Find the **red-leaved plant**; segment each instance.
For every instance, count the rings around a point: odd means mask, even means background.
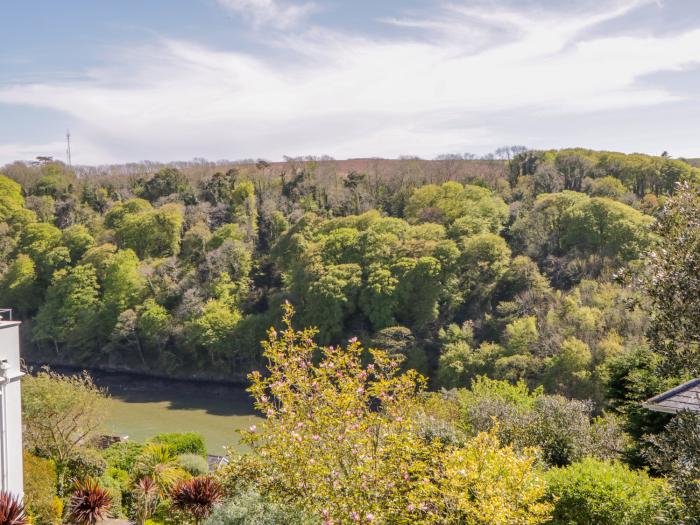
[[[26,525],[28,521],[22,501],[18,498],[5,491],[0,491],[0,525]]]
[[[219,481],[210,476],[200,476],[183,481],[176,485],[171,494],[174,507],[191,515],[196,525],[201,523],[211,512],[215,504],[221,500],[223,496],[223,488]]]
[[[111,497],[107,491],[99,485],[97,481],[93,479],[88,479],[82,482],[76,482],[74,489],[71,495],[69,507],[69,519],[78,525],[94,525],[100,520],[106,518],[112,502]]]

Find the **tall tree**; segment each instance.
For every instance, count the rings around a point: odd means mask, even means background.
[[[649,341],[654,351],[663,356],[663,365],[668,374],[697,376],[700,372],[700,194],[696,188],[684,185],[675,197],[669,200],[660,215],[655,229],[658,239],[656,246],[648,254],[646,261],[646,272],[640,282],[642,292],[647,301],[650,315]]]
[[[59,489],[63,489],[68,464],[90,446],[94,438],[98,435],[107,415],[106,393],[95,385],[90,376],[86,375],[65,376],[49,370],[43,370],[35,375],[27,375],[23,380],[22,406],[23,420],[25,427],[24,435],[25,443],[28,449],[55,461],[59,478]]]

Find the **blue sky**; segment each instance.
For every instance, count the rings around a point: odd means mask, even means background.
[[[1,1],[3,29],[0,33],[0,163],[43,155],[65,158],[65,131],[71,129],[74,163],[91,164],[146,160],[235,159],[327,154],[337,158],[412,155],[430,158],[443,153],[486,153],[508,143],[540,148],[575,146],[654,153],[668,150],[673,156],[700,156],[700,2],[693,0],[228,0],[26,0],[21,2]]]

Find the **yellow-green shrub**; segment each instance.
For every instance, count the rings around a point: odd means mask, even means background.
[[[24,484],[25,498],[30,513],[36,525],[51,525],[56,522],[56,508],[54,501],[56,493],[57,479],[56,468],[53,461],[35,456],[25,450],[23,458],[24,464]],[[60,524],[60,513],[58,517]]]

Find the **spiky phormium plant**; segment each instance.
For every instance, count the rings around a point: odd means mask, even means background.
[[[223,488],[219,481],[210,476],[200,476],[178,483],[172,491],[171,496],[174,507],[191,515],[196,524],[201,523],[211,512],[215,504],[221,500],[223,496]]]
[[[137,482],[132,493],[134,501],[134,515],[137,525],[144,525],[150,516],[154,513],[158,503],[159,497],[159,489],[155,481],[149,477],[144,477]]]
[[[26,525],[28,522],[23,503],[20,499],[5,491],[0,491],[0,525]]]
[[[97,521],[105,518],[111,506],[111,497],[107,491],[99,485],[97,481],[93,479],[88,479],[82,482],[77,482],[71,495],[69,507],[69,519],[79,525],[95,525]]]

